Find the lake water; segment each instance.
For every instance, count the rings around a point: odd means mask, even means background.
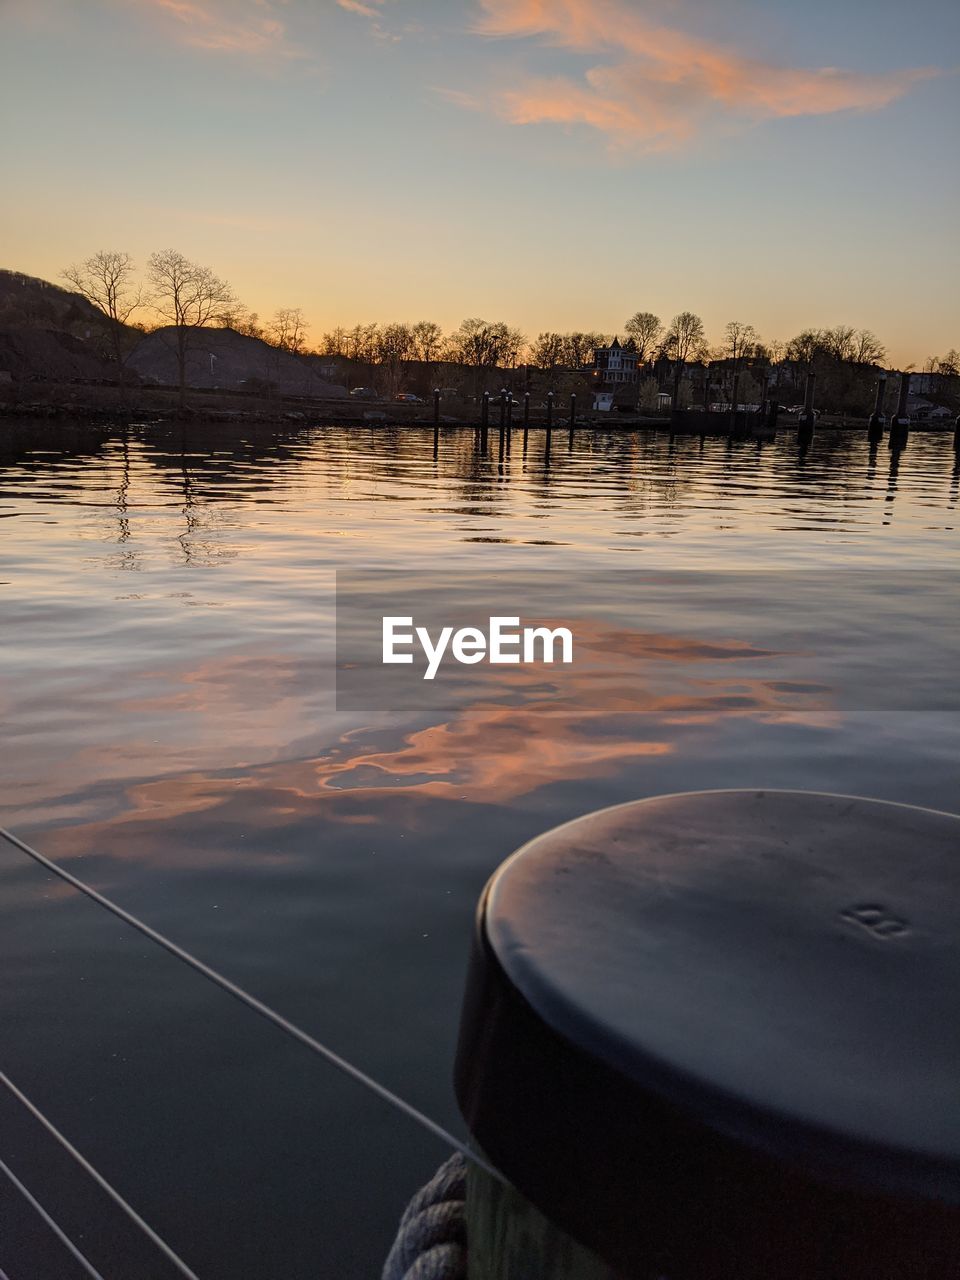
[[[711,787],[787,787],[849,792],[948,809],[960,808],[960,720],[957,679],[960,470],[950,436],[914,434],[904,452],[825,430],[802,452],[790,430],[765,445],[634,433],[555,435],[548,458],[540,431],[480,454],[473,431],[445,430],[436,458],[430,431],[373,429],[55,428],[0,422],[0,822],[274,1006],[445,1126],[461,1134],[450,1078],[472,913],[486,877],[524,839],[590,809],[645,795]],[[1,1065],[206,1280],[236,1276],[375,1278],[406,1199],[444,1157],[443,1145],[0,842]],[[432,588],[534,597],[538,617],[577,616],[589,662],[568,673],[506,673],[429,698],[335,697],[335,576],[370,573]],[[0,1097],[0,1152],[107,1275],[134,1280],[173,1274],[7,1097]],[[81,1274],[4,1183],[0,1187],[0,1266],[13,1280]]]

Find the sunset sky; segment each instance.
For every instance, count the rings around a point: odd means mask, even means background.
[[[55,280],[64,266],[101,248],[125,249],[143,263],[152,250],[172,246],[213,267],[262,318],[280,306],[303,306],[315,339],[339,322],[434,319],[449,330],[467,315],[505,320],[527,332],[581,327],[614,333],[637,308],[669,317],[686,307],[702,314],[713,342],[730,318],[753,323],[768,340],[842,322],[875,329],[899,365],[960,347],[959,287],[960,6],[950,0],[663,0],[12,0],[0,0],[0,265]]]

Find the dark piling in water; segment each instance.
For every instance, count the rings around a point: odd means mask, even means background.
[[[906,442],[909,433],[910,423],[908,408],[908,401],[911,375],[907,371],[900,374],[897,409],[890,426],[890,433],[891,441],[896,441],[901,448]]]
[[[486,452],[488,441],[489,416],[490,398],[489,392],[485,391],[482,396],[481,401],[481,418],[480,439],[481,451]]]
[[[806,376],[804,403],[798,426],[798,438],[809,443],[812,439],[815,429],[816,418],[815,409],[816,372],[809,371]]]
[[[885,401],[887,380],[883,373],[878,379],[875,404],[874,410],[869,420],[868,427],[868,440],[872,442],[882,439],[885,424],[884,405]]]

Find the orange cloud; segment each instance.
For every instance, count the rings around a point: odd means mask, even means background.
[[[382,0],[374,0],[374,4],[365,3],[360,0],[336,0],[336,3],[344,10],[355,13],[368,18],[374,18],[378,16],[378,10],[373,6],[375,4],[382,3]]]
[[[614,143],[649,150],[671,149],[696,134],[719,114],[747,121],[882,108],[903,95],[917,81],[937,74],[936,69],[911,69],[879,75],[829,68],[798,69],[750,58],[686,32],[660,24],[623,0],[479,0],[483,15],[474,31],[492,38],[538,37],[549,44],[583,54],[607,54],[611,60],[588,69],[582,81],[565,76],[528,81],[499,95],[495,106],[511,123],[586,124],[605,134]]]
[[[186,45],[211,51],[244,55],[270,55],[288,58],[302,56],[302,52],[288,42],[285,23],[276,16],[277,0],[134,0],[140,5],[151,9],[169,23],[176,37]]]

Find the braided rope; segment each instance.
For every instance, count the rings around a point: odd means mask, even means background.
[[[396,1238],[383,1270],[382,1280],[466,1280],[466,1245],[465,1200],[466,1159],[458,1153],[449,1158],[426,1185],[413,1196],[401,1219]]]

